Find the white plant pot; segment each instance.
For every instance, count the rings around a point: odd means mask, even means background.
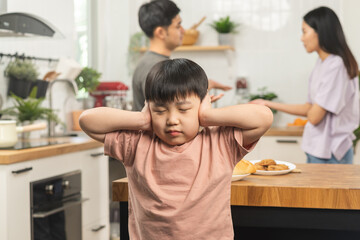
[[[219,45],[225,45],[234,46],[234,35],[231,33],[219,33],[218,36],[218,41]]]

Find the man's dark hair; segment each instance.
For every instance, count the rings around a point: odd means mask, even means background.
[[[173,101],[177,99],[185,98],[193,94],[203,100],[207,93],[208,85],[208,79],[205,72],[199,65],[192,61],[184,58],[178,58],[176,59],[162,61],[156,64],[151,70],[147,76],[145,88],[145,97],[146,101],[152,101],[161,103],[165,103]]]
[[[158,27],[167,27],[172,24],[172,20],[180,11],[180,10],[175,3],[169,0],[155,0],[148,3],[143,4],[140,8],[138,14],[139,25],[143,31],[149,38],[153,37],[154,30]]]

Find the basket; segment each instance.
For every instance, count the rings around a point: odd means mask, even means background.
[[[185,31],[183,38],[182,45],[192,45],[196,43],[198,39],[199,33],[199,31],[195,29],[189,29]]]

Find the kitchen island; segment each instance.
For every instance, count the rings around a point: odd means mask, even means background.
[[[279,239],[316,239],[360,239],[360,165],[303,164],[297,164],[297,168],[301,169],[301,173],[291,173],[284,175],[271,176],[251,175],[240,181],[232,182],[231,189],[231,201],[233,222],[235,234],[235,239],[246,234],[254,235],[257,239],[265,237],[271,239],[272,235]],[[120,179],[113,182],[113,201],[120,201],[120,219],[121,239],[127,239],[127,220],[128,214],[127,210],[128,192],[127,179]]]

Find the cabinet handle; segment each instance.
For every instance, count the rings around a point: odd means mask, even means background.
[[[29,168],[19,169],[21,170],[15,170],[11,172],[14,174],[19,174],[25,172],[30,171],[34,168],[30,167],[27,167]]]
[[[90,229],[94,232],[97,232],[102,229],[105,228],[105,225],[101,225],[97,227]]]
[[[95,157],[104,155],[104,153],[102,152],[98,152],[100,153],[94,153],[90,154],[91,157]]]
[[[296,140],[279,140],[279,139],[275,141],[278,143],[298,143],[298,141]]]

